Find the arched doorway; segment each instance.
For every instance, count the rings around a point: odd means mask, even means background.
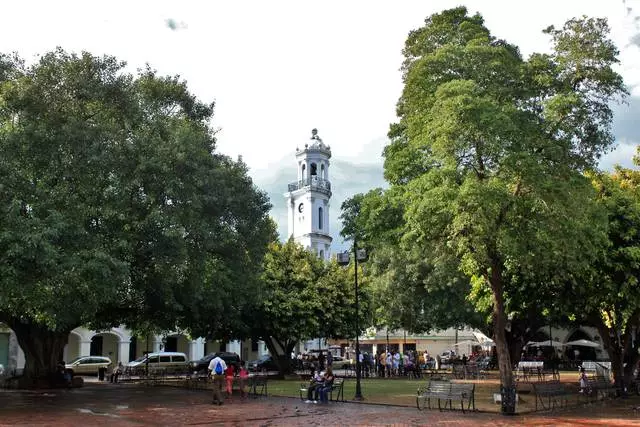
[[[120,337],[114,333],[108,332],[102,332],[95,335],[91,338],[90,351],[90,355],[105,356],[116,362],[119,360],[119,349]]]
[[[166,343],[163,351],[172,352],[181,352],[187,354],[190,358],[189,349],[190,345],[190,340],[186,336],[179,334],[174,334],[166,337]]]

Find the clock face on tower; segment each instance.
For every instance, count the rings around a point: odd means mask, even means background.
[[[298,211],[301,213],[303,213],[304,209],[304,204],[302,203],[300,203],[298,207]]]

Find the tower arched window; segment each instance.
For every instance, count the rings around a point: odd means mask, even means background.
[[[312,176],[316,176],[317,174],[317,164],[315,163],[311,163],[310,168],[310,175]]]
[[[324,254],[324,250],[320,250],[319,255],[320,258],[323,259],[325,258]]]
[[[323,228],[323,209],[324,208],[320,207],[318,209],[318,229],[322,230]]]
[[[322,179],[326,179],[325,174],[325,166],[323,163],[321,166],[321,171],[320,178]]]
[[[301,169],[301,179],[304,180],[306,179],[306,165],[304,164],[302,164]]]

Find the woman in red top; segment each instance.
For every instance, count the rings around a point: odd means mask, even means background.
[[[226,386],[226,391],[229,398],[232,394],[232,390],[234,375],[235,369],[234,371],[234,366],[233,364],[229,364],[225,372]]]

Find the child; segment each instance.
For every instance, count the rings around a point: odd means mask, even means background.
[[[234,365],[230,363],[225,372],[226,386],[226,392],[228,397],[231,397],[232,393],[232,389],[234,376],[235,368],[234,370]]]
[[[587,394],[588,392],[588,381],[585,369],[586,368],[582,367],[581,366],[580,371],[579,379],[580,391],[578,392]]]
[[[246,396],[245,389],[246,383],[249,377],[249,373],[247,369],[245,367],[245,361],[241,361],[240,365],[239,376],[239,385],[242,398]]]

